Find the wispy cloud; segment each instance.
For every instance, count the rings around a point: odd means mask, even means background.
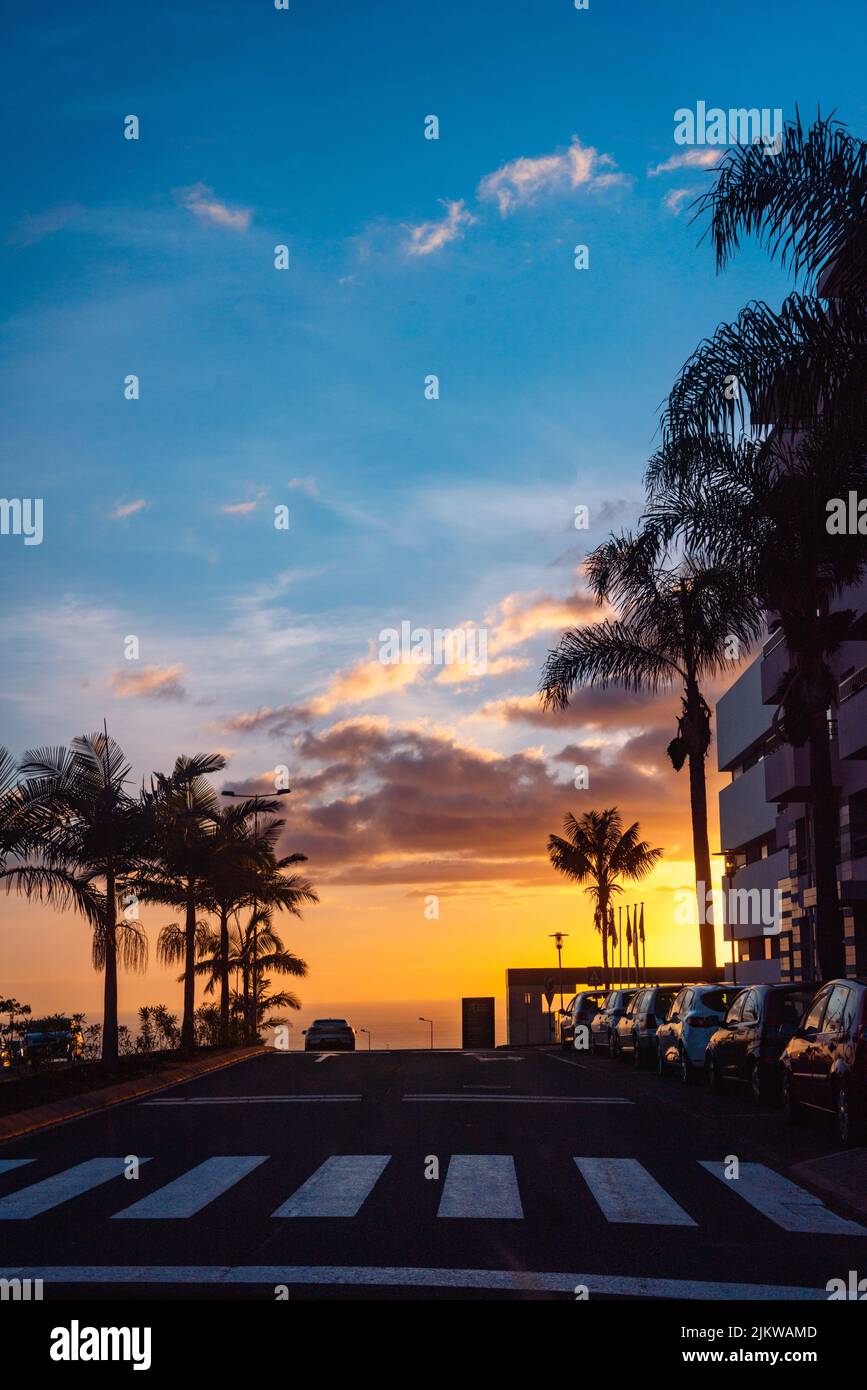
[[[446,209],[445,217],[408,227],[410,238],[406,248],[411,255],[428,255],[462,236],[466,227],[475,223],[477,219],[466,208],[463,200],[453,201],[440,200]]]
[[[258,499],[237,503],[224,505],[220,509],[223,514],[230,515],[246,515],[253,511],[258,505]]]
[[[505,164],[499,169],[483,177],[478,186],[478,198],[483,201],[494,200],[504,217],[521,206],[535,202],[539,196],[580,190],[595,192],[626,183],[626,177],[619,171],[613,157],[590,146],[583,146],[577,136],[573,136],[570,146],[562,152],[536,157],[520,157]]]
[[[120,698],[140,697],[167,700],[184,700],[187,694],[180,680],[184,669],[181,664],[169,666],[148,666],[139,671],[122,672],[114,675],[111,683],[114,693]]]
[[[145,499],[140,498],[127,503],[118,503],[113,510],[111,515],[114,519],[123,520],[139,512],[148,508],[149,504]]]
[[[665,196],[663,200],[663,206],[675,217],[680,215],[688,201],[696,196],[700,190],[693,187],[671,189]]]
[[[309,497],[314,498],[318,497],[319,493],[318,486],[314,477],[294,477],[289,480],[288,487],[293,490],[299,490]]]
[[[180,189],[178,195],[181,201],[201,222],[237,231],[247,231],[252,218],[252,210],[238,207],[234,208],[216,198],[212,188],[200,182],[188,188]]]
[[[656,165],[648,167],[647,176],[654,177],[684,168],[714,168],[719,162],[723,152],[717,147],[695,147],[671,156],[666,160]]]

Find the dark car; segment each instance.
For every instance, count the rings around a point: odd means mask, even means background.
[[[304,1030],[305,1038],[305,1050],[324,1051],[335,1050],[354,1051],[356,1038],[355,1031],[344,1018],[315,1019],[308,1029]]]
[[[636,991],[618,989],[610,992],[606,997],[604,1003],[592,1020],[590,1027],[590,1050],[593,1054],[598,1050],[606,1050],[613,1058],[616,1054],[616,1031],[619,1020],[625,1013]]]
[[[735,997],[722,1022],[709,1040],[705,1060],[708,1083],[713,1093],[721,1093],[727,1080],[748,1082],[755,1102],[761,1104],[778,1096],[780,1077],[780,1059],[785,1046],[793,1035],[817,987],[813,984],[758,984],[746,987]]]
[[[783,1112],[790,1124],[800,1119],[805,1106],[835,1114],[838,1135],[844,1146],[858,1142],[867,1127],[867,978],[834,980],[822,986],[811,1000],[805,1013],[781,1057]]]
[[[665,1020],[680,986],[655,986],[639,990],[632,999],[625,1013],[618,1021],[615,1036],[615,1049],[619,1058],[631,1057],[634,1066],[639,1067],[656,1056],[656,1032],[658,1024]]]
[[[56,1017],[48,1019],[37,1019],[30,1022],[20,1044],[21,1059],[32,1066],[50,1062],[63,1062],[80,1060],[84,1051],[84,1037],[78,1024],[67,1018]]]
[[[596,990],[578,992],[569,1002],[560,1015],[560,1039],[562,1048],[574,1047],[576,1026],[589,1028],[595,1016],[603,1006],[605,995]]]

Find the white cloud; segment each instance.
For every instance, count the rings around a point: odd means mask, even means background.
[[[718,164],[722,153],[717,147],[696,147],[674,155],[653,167],[648,167],[648,177],[653,177],[684,168],[713,168]]]
[[[250,225],[252,214],[251,209],[233,208],[215,198],[213,189],[203,183],[197,183],[191,187],[180,190],[181,201],[201,222],[237,231],[246,231]]]
[[[115,519],[123,520],[143,510],[148,508],[149,504],[145,499],[140,498],[128,503],[118,503],[115,507],[111,515]]]
[[[573,136],[571,145],[563,152],[534,158],[520,157],[505,164],[495,172],[484,176],[477,187],[479,199],[496,201],[501,215],[505,216],[520,206],[534,202],[539,195],[583,189],[589,192],[598,192],[610,187],[624,184],[626,180],[611,156],[600,152],[591,146],[583,146],[577,136]]]
[[[681,213],[687,201],[695,196],[700,190],[691,187],[671,189],[663,199],[663,206],[675,217]]]
[[[441,200],[446,210],[446,216],[438,221],[431,221],[406,228],[410,234],[410,240],[406,248],[411,255],[428,255],[462,236],[465,228],[477,220],[466,208],[463,200],[450,202]]]

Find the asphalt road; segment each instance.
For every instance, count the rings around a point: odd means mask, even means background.
[[[581,1053],[411,1051],[309,1055],[271,1053],[132,1103],[0,1146],[0,1277],[44,1278],[46,1298],[58,1297],[573,1298],[582,1284],[592,1297],[827,1298],[826,1283],[867,1262],[867,1227],[842,1205],[818,1198],[786,1175],[794,1163],[835,1150],[834,1140],[821,1122],[796,1131],[785,1127],[777,1111],[755,1108],[746,1091],[715,1099],[704,1090]],[[141,1161],[137,1179],[122,1174],[129,1156]],[[730,1157],[739,1162],[738,1178],[720,1176]]]

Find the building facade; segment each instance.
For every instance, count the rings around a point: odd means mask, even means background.
[[[774,730],[774,694],[790,664],[783,634],[773,624],[761,652],[716,705],[718,767],[732,776],[719,798],[721,848],[726,858],[723,894],[726,916],[724,935],[735,957],[726,966],[726,978],[740,983],[805,981],[818,978],[815,950],[815,879],[812,871],[811,796],[808,747],[793,748]],[[847,975],[867,974],[867,582],[843,594],[835,607],[853,609],[858,615],[852,641],[845,642],[831,660],[837,695],[829,714],[839,830],[837,854],[840,919]]]

